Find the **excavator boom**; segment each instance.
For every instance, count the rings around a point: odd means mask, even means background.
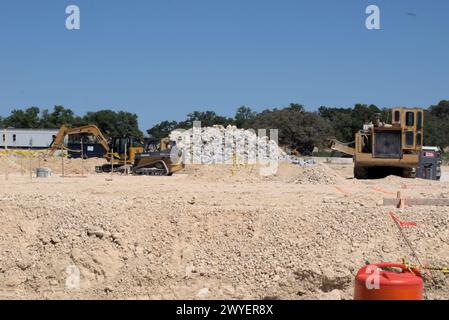
[[[59,130],[54,140],[51,145],[47,156],[52,156],[56,150],[62,148],[63,144],[64,137],[67,135],[80,134],[84,133],[92,135],[96,137],[98,141],[103,147],[108,154],[110,149],[109,146],[108,141],[101,132],[97,126],[93,125],[87,125],[79,127],[74,128],[70,128],[64,125],[62,125]]]

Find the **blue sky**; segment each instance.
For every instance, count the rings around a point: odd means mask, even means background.
[[[312,0],[132,0],[128,1],[80,0],[45,0],[41,1],[1,0],[0,8],[0,115],[8,115],[11,109],[33,106],[51,109],[56,103],[72,108],[77,114],[107,108],[138,113],[142,130],[162,120],[181,120],[192,110],[212,110],[231,117],[239,105],[247,105],[258,111],[273,107],[286,106],[291,102],[303,103],[310,111],[322,105],[337,106],[351,106],[356,103],[373,103],[383,107],[403,105],[427,107],[449,96],[449,0],[412,1]],[[65,28],[65,7],[71,4],[79,5],[81,12],[81,30],[69,31]],[[375,31],[365,29],[365,8],[371,4],[379,5],[381,12],[381,30]]]

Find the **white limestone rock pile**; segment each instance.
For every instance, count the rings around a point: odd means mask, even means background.
[[[252,130],[239,129],[235,126],[228,125],[226,128],[220,125],[215,125],[211,127],[204,127],[185,130],[175,130],[171,132],[170,139],[177,142],[177,147],[182,150],[187,161],[197,161],[193,164],[221,164],[226,163],[231,164],[234,160],[238,163],[252,163],[263,160],[286,160],[287,156],[285,152],[279,148],[278,143],[265,136],[259,136]],[[194,135],[193,130],[198,130]]]

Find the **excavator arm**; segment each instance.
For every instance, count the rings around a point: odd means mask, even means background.
[[[63,145],[64,136],[68,135],[79,134],[84,133],[92,135],[97,138],[98,142],[102,145],[106,152],[110,152],[108,141],[101,132],[97,126],[93,125],[87,125],[79,127],[74,128],[70,128],[64,125],[62,125],[59,130],[54,140],[50,146],[49,152],[48,152],[47,156],[52,156],[56,150],[61,149]]]

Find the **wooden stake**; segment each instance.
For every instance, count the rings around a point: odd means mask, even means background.
[[[127,143],[125,143],[125,156],[124,154],[125,160],[124,158],[125,162],[125,174],[128,175],[127,159]]]
[[[401,193],[399,190],[397,193],[397,199],[399,199],[399,203],[397,207],[400,209],[404,209],[405,207],[405,200],[402,198]]]
[[[9,164],[9,157],[7,152],[5,156],[6,157],[5,160],[6,158],[5,173],[5,179],[8,180],[9,176],[8,170]]]
[[[33,145],[33,141],[31,137],[29,145],[29,163],[30,177],[30,181],[32,181],[32,174],[33,176],[32,169],[32,160],[33,156],[31,152],[32,147]]]
[[[3,138],[5,152],[7,149],[7,130],[6,127],[3,131]]]
[[[383,201],[383,205],[386,206],[394,206],[398,208],[400,208],[401,204],[402,203],[407,206],[449,206],[449,199],[445,198],[405,198],[401,199],[395,198],[394,199],[390,198],[384,198]]]
[[[21,176],[25,175],[24,174],[23,158],[23,155],[20,155],[20,159],[21,171]]]
[[[81,138],[81,165],[81,176],[84,177],[84,156],[83,143],[83,139]]]
[[[383,198],[383,206],[395,206],[398,208],[403,209],[407,206],[421,205],[426,206],[449,206],[449,199],[443,198],[435,198],[431,199],[427,198],[404,198],[399,190],[397,193],[397,197],[393,199],[389,198]]]
[[[65,175],[64,168],[64,159],[63,150],[61,146],[61,161],[62,177],[66,176]]]
[[[113,161],[114,151],[113,153],[113,148],[111,148],[111,179],[112,181],[114,166]]]
[[[4,140],[5,160],[6,158],[5,165],[5,179],[8,180],[9,173],[8,175],[9,159],[7,149],[7,132],[6,127],[3,132]]]
[[[31,181],[32,179],[32,158],[31,153],[31,149],[30,147],[30,152],[29,163],[30,179]]]

